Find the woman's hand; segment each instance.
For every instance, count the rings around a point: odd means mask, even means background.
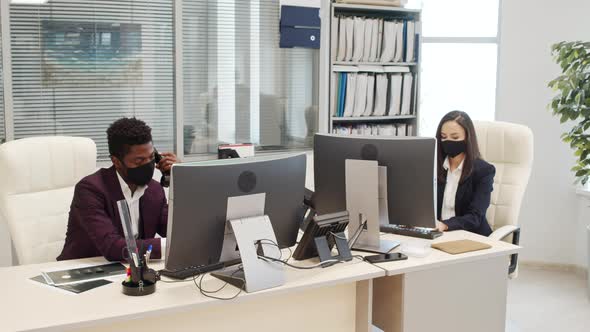
[[[448,226],[442,222],[438,221],[436,221],[436,229],[441,232],[443,232],[448,230]]]

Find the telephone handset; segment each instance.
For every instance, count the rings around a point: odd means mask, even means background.
[[[162,175],[162,176],[160,180],[160,184],[164,187],[168,187],[170,183],[170,170],[166,171],[161,171]],[[154,148],[154,159],[156,164],[160,164],[159,163],[163,158],[161,154]]]

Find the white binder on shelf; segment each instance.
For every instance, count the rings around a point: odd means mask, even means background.
[[[362,116],[365,110],[367,97],[367,85],[368,73],[357,73],[356,85],[355,104],[352,116],[357,117]]]
[[[342,17],[341,17],[339,18],[338,19],[338,50],[336,60],[339,61],[344,61],[344,60],[346,56],[346,49],[347,49],[346,45],[347,41],[346,32],[347,31],[346,26],[346,18]]]
[[[406,125],[406,136],[413,136],[414,134],[414,125],[410,123]]]
[[[361,61],[363,54],[364,43],[365,29],[365,19],[361,17],[355,17],[354,20],[353,48],[353,52],[352,61],[357,62]]]
[[[373,114],[373,116],[384,116],[386,112],[387,100],[387,95],[388,81],[387,74],[376,74],[376,85],[375,104]]]
[[[396,136],[396,129],[394,125],[390,125],[381,125],[378,132],[380,136]]]
[[[395,22],[389,21],[384,21],[384,28],[382,46],[382,51],[380,61],[385,63],[393,61],[395,56]]]
[[[402,93],[402,74],[395,73],[390,75],[390,95],[389,110],[388,115],[393,116],[400,115],[401,111]]]
[[[367,78],[367,88],[366,101],[365,110],[363,114],[361,115],[366,116],[371,116],[373,113],[374,100],[375,84],[375,75],[373,74],[369,74]]]
[[[415,38],[414,21],[407,21],[407,26],[406,45],[406,49],[405,62],[413,62],[414,60],[414,48]]]
[[[396,23],[396,49],[394,62],[403,62],[404,60],[404,28],[403,30],[404,23],[399,21],[397,22]]]
[[[412,96],[413,78],[413,73],[404,73],[403,76],[403,85],[402,98],[401,115],[410,115],[411,113]]]
[[[374,62],[378,60],[378,47],[380,46],[378,42],[379,32],[379,20],[377,19],[371,19],[370,22],[371,27],[372,25],[371,32],[371,46],[369,54],[369,58],[368,61],[370,62]]]
[[[345,101],[344,112],[343,117],[351,117],[354,111],[355,103],[356,82],[357,74],[355,73],[348,73],[347,78],[346,94]]]
[[[373,21],[375,20],[370,19],[366,19],[365,22],[364,44],[364,47],[362,59],[363,62],[367,62],[370,61],[370,55],[373,48],[372,40],[373,30]]]
[[[347,17],[345,18],[346,24],[346,35],[345,33],[346,39],[346,54],[344,60],[345,61],[351,61],[353,56],[353,48],[354,22],[354,18],[352,17]]]
[[[334,62],[338,60],[339,46],[339,21],[340,21],[338,16],[332,18],[331,31],[331,58]]]
[[[378,21],[377,26],[378,24],[378,32],[377,47],[376,60],[374,61],[380,61],[381,56],[382,52],[383,31],[384,27],[384,21],[381,17]]]

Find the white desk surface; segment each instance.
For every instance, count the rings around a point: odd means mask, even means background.
[[[40,271],[58,268],[68,269],[83,264],[100,264],[106,261],[101,258],[90,259],[0,268],[0,293],[2,297],[0,308],[2,315],[0,329],[10,331],[60,331],[70,328],[94,326],[99,323],[113,322],[161,314],[185,311],[211,305],[223,305],[226,301],[215,300],[202,296],[192,281],[172,283],[157,282],[157,293],[143,297],[128,297],[121,293],[121,278],[113,283],[79,294],[73,294],[29,280],[29,278],[39,275]],[[463,231],[449,232],[430,243],[462,239],[470,239],[491,244],[491,249],[456,255],[451,255],[434,249],[426,258],[415,258],[411,257],[407,260],[379,264],[380,268],[361,261],[357,258],[349,262],[322,269],[300,270],[285,267],[287,281],[283,286],[254,293],[243,293],[232,301],[247,301],[266,296],[271,296],[328,286],[378,278],[386,275],[394,275],[434,268],[451,264],[509,255],[517,252],[520,247]],[[216,289],[223,285],[222,281],[208,275],[203,280],[203,287],[208,290]],[[232,297],[239,289],[229,285],[215,295],[221,297]],[[388,234],[382,236],[386,239],[394,239],[403,242],[425,240]],[[302,265],[316,264],[319,260],[313,259],[308,261],[294,263]],[[159,262],[152,267],[158,269],[163,268],[163,263]],[[367,255],[367,253],[352,253]]]
[[[29,280],[29,278],[39,275],[40,271],[55,268],[72,268],[82,264],[101,264],[106,261],[100,257],[88,259],[0,268],[0,293],[2,297],[0,308],[2,315],[0,322],[0,331],[62,331],[67,329],[94,326],[100,323],[114,322],[162,314],[185,311],[211,305],[222,305],[227,302],[203,297],[192,281],[172,283],[158,282],[155,294],[142,297],[134,297],[126,296],[121,293],[121,285],[122,277],[110,284],[79,294],[74,294],[60,289],[54,288]],[[386,275],[383,270],[355,258],[353,261],[339,264],[328,268],[308,270],[296,270],[285,266],[286,282],[283,286],[254,293],[243,292],[231,302],[247,301],[266,296],[272,296],[328,286],[332,286],[380,277]],[[203,288],[207,290],[216,290],[225,283],[207,274],[203,281]],[[240,290],[228,284],[222,291],[213,295],[220,297],[231,297]],[[292,263],[298,265],[312,265],[320,262],[317,258],[306,261]],[[153,268],[159,269],[163,267],[163,262],[158,262]]]
[[[451,232],[446,232],[441,236],[434,240],[429,240],[417,238],[413,238],[391,234],[382,234],[381,239],[400,241],[403,244],[408,242],[433,244],[435,243],[466,239],[489,244],[493,248],[455,255],[449,254],[439,250],[432,249],[429,255],[423,258],[410,257],[406,260],[381,263],[377,264],[386,269],[388,276],[396,275],[440,267],[458,263],[463,263],[502,256],[507,256],[519,252],[521,247],[502,241],[498,241],[473,233],[465,231],[455,231]],[[354,255],[361,255],[366,256],[370,254],[353,251]],[[393,252],[400,252],[401,245],[392,251]]]

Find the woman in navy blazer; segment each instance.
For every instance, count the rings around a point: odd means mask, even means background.
[[[437,129],[436,137],[438,142],[437,155],[438,188],[437,203],[437,229],[441,231],[465,230],[486,236],[490,235],[492,231],[486,219],[486,212],[489,207],[495,172],[494,166],[481,159],[473,123],[466,112],[453,111],[443,117]]]

